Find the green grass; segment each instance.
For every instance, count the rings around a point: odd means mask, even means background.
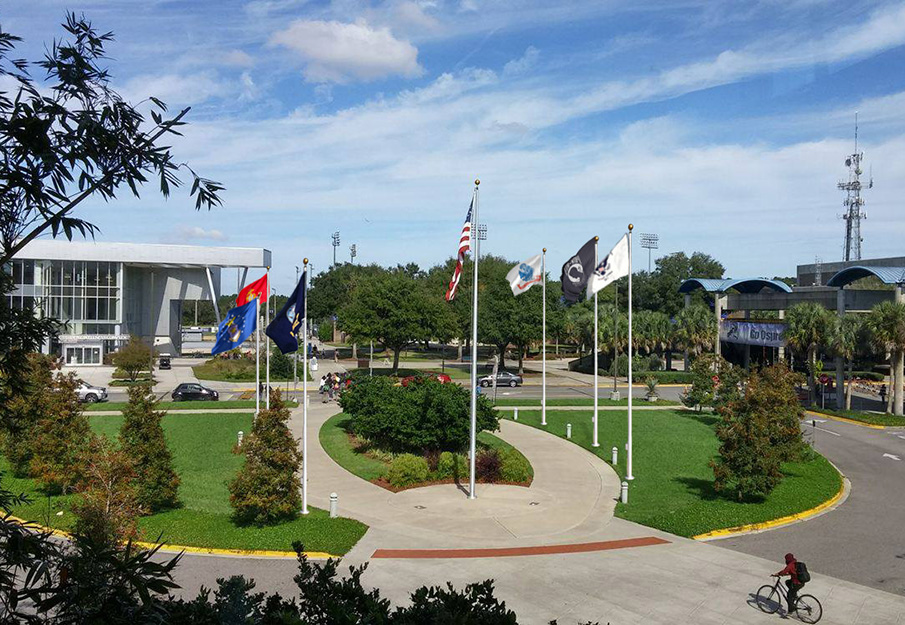
[[[233,400],[213,402],[192,400],[179,402],[163,401],[158,405],[160,410],[173,411],[203,409],[218,410],[246,410],[255,408],[255,400]],[[128,402],[102,402],[84,405],[84,412],[113,411],[122,411],[128,406]],[[290,405],[298,403],[292,400],[287,400]]]
[[[338,464],[351,473],[368,481],[375,481],[385,476],[389,465],[381,460],[356,452],[350,444],[347,429],[351,421],[351,417],[343,412],[326,420],[319,433],[320,443],[329,456]],[[477,437],[478,447],[493,448],[500,450],[515,449],[508,443],[488,432],[480,432]],[[533,477],[533,466],[530,473]]]
[[[325,511],[312,508],[310,514],[276,526],[262,528],[237,526],[232,522],[227,483],[242,465],[242,456],[231,453],[239,430],[250,432],[252,420],[251,413],[231,413],[167,415],[163,420],[163,426],[181,482],[179,495],[184,507],[139,519],[139,530],[144,540],[155,541],[161,534],[163,541],[172,544],[231,549],[256,549],[290,551],[292,542],[299,539],[309,551],[324,551],[338,555],[347,552],[367,530],[366,526],[351,519],[330,519]],[[25,492],[32,496],[33,503],[13,509],[15,515],[65,530],[72,527],[74,518],[67,508],[73,496],[48,498],[37,491],[32,481],[11,478],[8,472],[3,481],[15,492]],[[91,428],[98,433],[116,439],[122,420],[120,415],[95,415],[90,418]],[[7,461],[0,459],[0,470],[8,469]]]
[[[841,410],[821,408],[808,408],[809,411],[842,417],[870,424],[877,425],[898,427],[905,426],[905,417],[890,414],[858,411],[852,410]]]
[[[758,503],[739,503],[722,498],[712,488],[713,475],[707,463],[717,454],[718,442],[714,432],[716,418],[712,415],[678,411],[638,411],[633,412],[633,471],[635,478],[629,488],[629,504],[617,504],[616,516],[682,536],[691,536],[718,529],[771,520],[809,509],[831,498],[841,486],[841,477],[828,461],[818,454],[806,462],[783,464],[784,479],[768,498]],[[567,423],[572,423],[572,441],[609,462],[614,445],[619,451],[619,463],[615,468],[621,479],[625,477],[625,451],[627,416],[623,410],[599,413],[599,448],[592,448],[592,413],[583,411],[548,411],[546,428],[540,428],[540,411],[521,411],[518,422],[543,429],[564,438]]]
[[[547,399],[547,404],[548,408],[552,406],[593,406],[593,398],[579,397],[574,398],[557,398]],[[519,407],[525,406],[530,407],[540,407],[540,399],[512,399],[502,398],[497,401],[496,405]],[[668,400],[659,399],[655,402],[649,403],[645,399],[635,398],[632,403],[639,410],[652,405],[661,406],[678,406],[679,402]],[[597,401],[599,406],[627,406],[627,399],[613,400],[601,398]]]

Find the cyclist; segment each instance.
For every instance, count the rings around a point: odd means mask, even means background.
[[[786,583],[788,590],[787,596],[788,608],[788,612],[790,613],[796,610],[796,603],[798,592],[805,584],[799,580],[797,568],[797,561],[792,553],[786,553],[785,558],[786,566],[780,571],[772,575],[775,577],[789,576],[790,578]]]

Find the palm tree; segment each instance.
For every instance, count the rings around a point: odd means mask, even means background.
[[[836,355],[847,361],[848,372],[846,386],[844,407],[846,411],[851,409],[852,376],[853,362],[864,327],[864,320],[861,316],[849,313],[841,318],[837,317],[831,336],[831,349]]]
[[[810,302],[793,305],[787,312],[784,336],[789,345],[798,351],[806,354],[808,367],[809,405],[813,403],[815,396],[815,377],[817,354],[820,346],[827,343],[830,337],[834,322],[832,313],[818,304]]]
[[[891,301],[885,301],[873,307],[867,318],[867,325],[874,341],[879,347],[889,354],[890,368],[893,390],[888,397],[886,411],[893,412],[897,415],[903,415],[903,359],[905,359],[905,304]]]
[[[715,316],[706,306],[697,304],[682,309],[676,317],[676,324],[674,334],[676,344],[682,349],[686,349],[696,356],[703,350],[713,348],[718,332]]]

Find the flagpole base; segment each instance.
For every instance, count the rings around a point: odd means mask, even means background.
[[[301,511],[302,516],[303,515],[307,515],[309,514],[309,510],[307,508],[303,508]]]
[[[633,475],[629,475],[625,477],[625,481],[626,480],[630,481],[635,479]]]

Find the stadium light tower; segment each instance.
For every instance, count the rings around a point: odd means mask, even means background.
[[[333,265],[336,265],[336,250],[340,244],[340,233],[341,232],[337,231],[332,234],[333,258]]]
[[[659,236],[658,234],[644,233],[640,233],[641,247],[648,249],[649,257],[649,263],[648,272],[651,273],[651,250],[658,249]]]
[[[357,255],[357,249],[356,244],[352,244],[349,249],[350,255],[350,263],[354,265],[354,260]]]

